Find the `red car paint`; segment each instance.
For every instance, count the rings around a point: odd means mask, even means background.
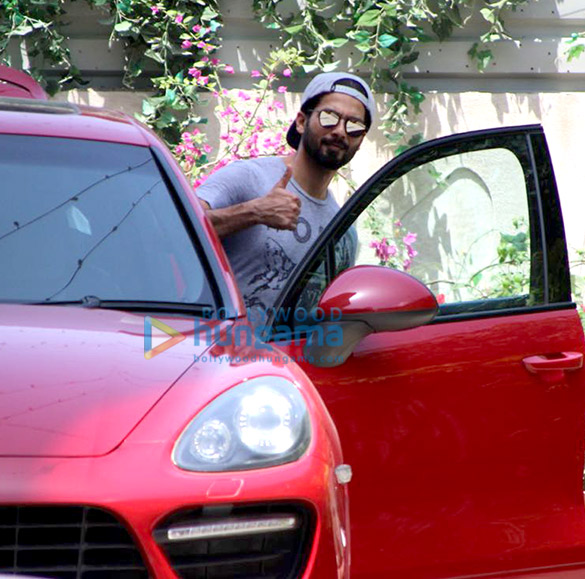
[[[48,96],[39,84],[26,73],[1,65],[0,66],[0,97],[5,96],[17,98],[27,98],[39,100],[47,100]]]
[[[193,319],[149,312],[186,338],[162,354],[145,359],[145,316],[131,311],[5,303],[0,306],[0,473],[0,528],[10,524],[7,508],[73,505],[103,509],[121,522],[133,538],[149,576],[160,578],[179,576],[154,535],[165,520],[179,512],[216,506],[302,505],[312,520],[299,569],[303,577],[349,577],[349,531],[347,487],[338,483],[333,469],[343,462],[338,436],[327,410],[307,376],[296,366],[274,362],[254,346],[230,349],[230,355],[256,359],[236,365],[194,362],[212,349],[219,356],[225,349],[202,338],[196,346]],[[296,385],[305,401],[310,419],[311,438],[309,448],[294,462],[268,468],[220,473],[187,471],[176,467],[171,458],[174,445],[187,424],[214,399],[235,385],[262,376],[280,376]],[[223,299],[233,318],[218,324],[224,332],[245,320],[243,303],[221,245],[191,188],[166,148],[148,129],[121,114],[82,107],[67,116],[27,112],[0,112],[0,134],[73,139],[151,147],[165,160],[200,226],[198,232],[215,272],[223,284]],[[34,562],[27,572],[60,576],[64,571]],[[0,556],[0,571],[24,573],[15,554],[9,565]],[[118,576],[121,571],[97,567],[102,577]],[[2,531],[1,543],[11,531]],[[158,331],[161,340],[169,337]]]
[[[193,318],[159,312],[3,303],[0,308],[0,538],[8,507],[82,505],[110,512],[128,529],[152,577],[179,577],[156,536],[168,520],[187,510],[290,503],[307,508],[313,522],[300,577],[350,577],[361,577],[437,578],[464,577],[578,578],[585,575],[585,512],[582,489],[585,423],[584,337],[574,305],[550,287],[542,305],[440,317],[433,324],[388,332],[377,314],[402,314],[412,327],[413,312],[436,313],[436,300],[417,280],[391,270],[357,266],[330,283],[317,304],[328,314],[340,313],[344,325],[374,323],[343,365],[324,367],[308,363],[306,338],[281,344],[269,354],[261,343],[240,345],[203,339],[205,328],[193,329]],[[265,468],[197,473],[176,467],[172,459],[174,445],[192,418],[236,385],[267,375],[285,378],[298,386],[309,411],[312,438],[308,449],[296,461]],[[223,337],[237,326],[247,326],[246,313],[223,249],[194,194],[167,150],[149,130],[121,115],[83,108],[64,122],[55,114],[0,112],[0,134],[76,139],[151,147],[182,193],[229,312],[228,320],[206,320]],[[552,174],[537,177],[549,204],[539,217],[561,264],[564,245]],[[182,342],[149,359],[144,358],[145,332],[144,317],[148,314],[187,337]],[[340,484],[334,469],[345,462],[351,465],[355,476],[349,486]],[[333,240],[351,207],[321,237],[321,247]],[[386,172],[367,183],[358,195],[366,196],[386,178]],[[294,286],[285,291],[282,304],[294,303]],[[421,156],[444,144],[419,146]],[[517,133],[538,136],[538,130],[530,127]],[[387,169],[400,172],[400,158]],[[544,264],[552,271],[554,259]]]

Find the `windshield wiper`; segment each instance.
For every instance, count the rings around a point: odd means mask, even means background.
[[[31,305],[41,305],[78,306],[93,309],[114,309],[135,311],[154,312],[173,313],[199,315],[208,315],[215,310],[211,304],[188,303],[157,301],[137,300],[116,300],[102,299],[93,295],[87,295],[80,299],[76,300],[54,300],[48,299],[43,301],[19,302]]]

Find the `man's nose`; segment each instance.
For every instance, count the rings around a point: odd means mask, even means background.
[[[345,125],[345,121],[341,118],[339,122],[332,130],[332,134],[333,134],[337,137],[342,139],[345,140],[347,139],[347,135]]]

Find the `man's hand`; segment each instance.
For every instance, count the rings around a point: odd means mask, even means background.
[[[292,175],[292,169],[287,167],[282,177],[265,196],[228,207],[212,210],[205,201],[201,201],[207,213],[219,236],[223,237],[235,233],[252,226],[262,224],[278,229],[294,230],[297,224],[301,206],[301,200],[295,195],[285,189]]]
[[[299,198],[285,189],[292,175],[292,169],[288,166],[283,176],[266,195],[255,200],[256,209],[259,213],[259,218],[260,222],[270,227],[278,229],[285,229],[292,230],[296,229],[301,206],[301,202]]]

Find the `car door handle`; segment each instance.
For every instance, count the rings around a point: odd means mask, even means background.
[[[562,381],[565,371],[577,370],[583,367],[583,354],[579,352],[560,352],[560,353],[530,356],[523,359],[523,363],[526,369],[531,373],[540,374],[543,379],[548,382]]]

